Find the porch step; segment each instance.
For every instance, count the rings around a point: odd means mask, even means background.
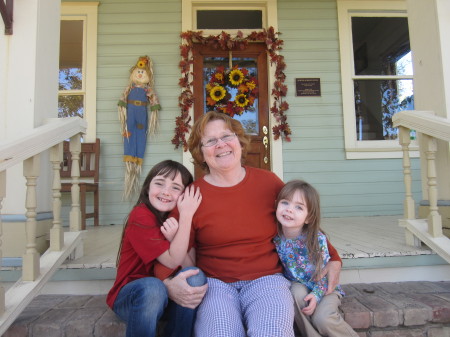
[[[370,283],[372,284],[359,283],[342,285],[347,295],[343,298],[341,309],[345,319],[358,333],[362,337],[440,337],[450,336],[450,282],[428,282],[421,282]],[[125,333],[125,326],[106,305],[105,301],[106,295],[39,295],[28,306],[2,337],[45,337],[75,336],[92,337],[123,337]]]

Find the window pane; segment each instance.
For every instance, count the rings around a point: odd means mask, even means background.
[[[197,29],[262,29],[262,11],[258,10],[197,10]]]
[[[218,67],[224,67],[225,72],[230,69],[228,57],[204,57],[203,74],[204,76],[203,81],[205,89],[204,92],[204,102],[205,112],[214,109],[214,106],[208,105],[208,104],[212,103],[210,99],[208,102],[208,95],[206,87],[214,73],[216,72]],[[248,134],[258,134],[259,127],[258,114],[258,97],[252,102],[248,102],[242,115],[234,115],[233,118],[240,121]],[[248,78],[253,77],[257,78],[258,74],[257,69],[257,61],[253,58],[248,58],[232,57],[232,65],[235,66],[237,65],[240,69],[244,68],[248,70]],[[224,103],[228,101],[230,105],[235,100],[238,89],[232,86],[224,85],[224,89],[226,90],[226,94],[223,99],[216,103]]]
[[[75,117],[77,116],[83,118],[84,112],[84,95],[60,95],[58,98],[58,117]]]
[[[83,36],[83,20],[61,20],[60,46],[59,73],[59,90],[81,90],[82,86]]]
[[[404,67],[405,56],[409,54],[409,60],[411,59],[410,52],[410,44],[407,18],[399,17],[352,17],[352,31],[353,43],[354,65],[355,75],[413,75],[412,66]],[[404,64],[401,67],[400,63]]]
[[[397,139],[397,128],[392,127],[392,116],[398,111],[414,109],[414,100],[412,80],[355,80],[354,86],[356,122],[357,140],[384,140]]]
[[[80,67],[80,69],[76,68],[69,68],[65,69],[60,69],[59,74],[59,90],[81,90],[82,88],[82,72]]]

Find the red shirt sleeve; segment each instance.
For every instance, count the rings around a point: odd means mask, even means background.
[[[142,260],[144,264],[148,264],[152,262],[163,253],[170,248],[170,243],[165,238],[161,232],[159,227],[154,219],[154,215],[145,210],[137,209],[137,211],[132,213],[128,219],[127,234],[128,239],[134,251]],[[152,217],[149,216],[150,213]]]
[[[327,238],[327,243],[328,249],[330,256],[330,261],[337,261],[341,262],[341,266],[342,265],[342,261],[336,249],[331,244]]]
[[[160,263],[161,262],[156,261],[154,267],[154,271],[155,277],[163,281],[167,278],[174,275],[179,269],[180,271],[180,267],[173,269],[167,267]]]
[[[112,308],[117,295],[122,287],[126,284],[137,279],[150,276],[154,276],[154,266],[157,262],[156,258],[169,249],[170,245],[161,232],[155,215],[142,204],[137,206],[131,211],[122,241],[122,246],[120,256],[120,260],[115,281],[113,286],[107,296],[107,304]]]

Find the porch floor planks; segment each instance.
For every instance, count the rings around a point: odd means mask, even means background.
[[[404,229],[398,226],[398,219],[402,216],[380,216],[378,217],[330,218],[324,218],[322,227],[329,236],[330,240],[340,254],[342,258],[359,258],[405,256],[426,255],[434,253],[424,245],[417,247],[408,246],[405,242]]]
[[[101,226],[88,226],[86,231],[84,231],[84,254],[82,257],[75,260],[67,260],[61,268],[114,268],[116,264],[116,259],[122,233],[123,225],[105,225]]]
[[[409,256],[434,254],[427,246],[415,247],[406,245],[404,235],[404,229],[398,225],[398,220],[401,216],[358,217],[344,218],[323,218],[322,227],[328,235],[332,243],[343,259],[401,256]],[[75,260],[67,260],[61,268],[114,268],[122,234],[123,224],[117,225],[88,226],[84,234],[84,256]]]

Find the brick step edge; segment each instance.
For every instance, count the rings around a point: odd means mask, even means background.
[[[400,282],[398,283],[353,284],[342,285],[346,295],[342,300],[341,311],[344,318],[355,330],[362,337],[450,337],[450,282]],[[123,337],[125,333],[125,325],[105,304],[106,295],[40,295],[34,299],[2,337],[67,336]]]

